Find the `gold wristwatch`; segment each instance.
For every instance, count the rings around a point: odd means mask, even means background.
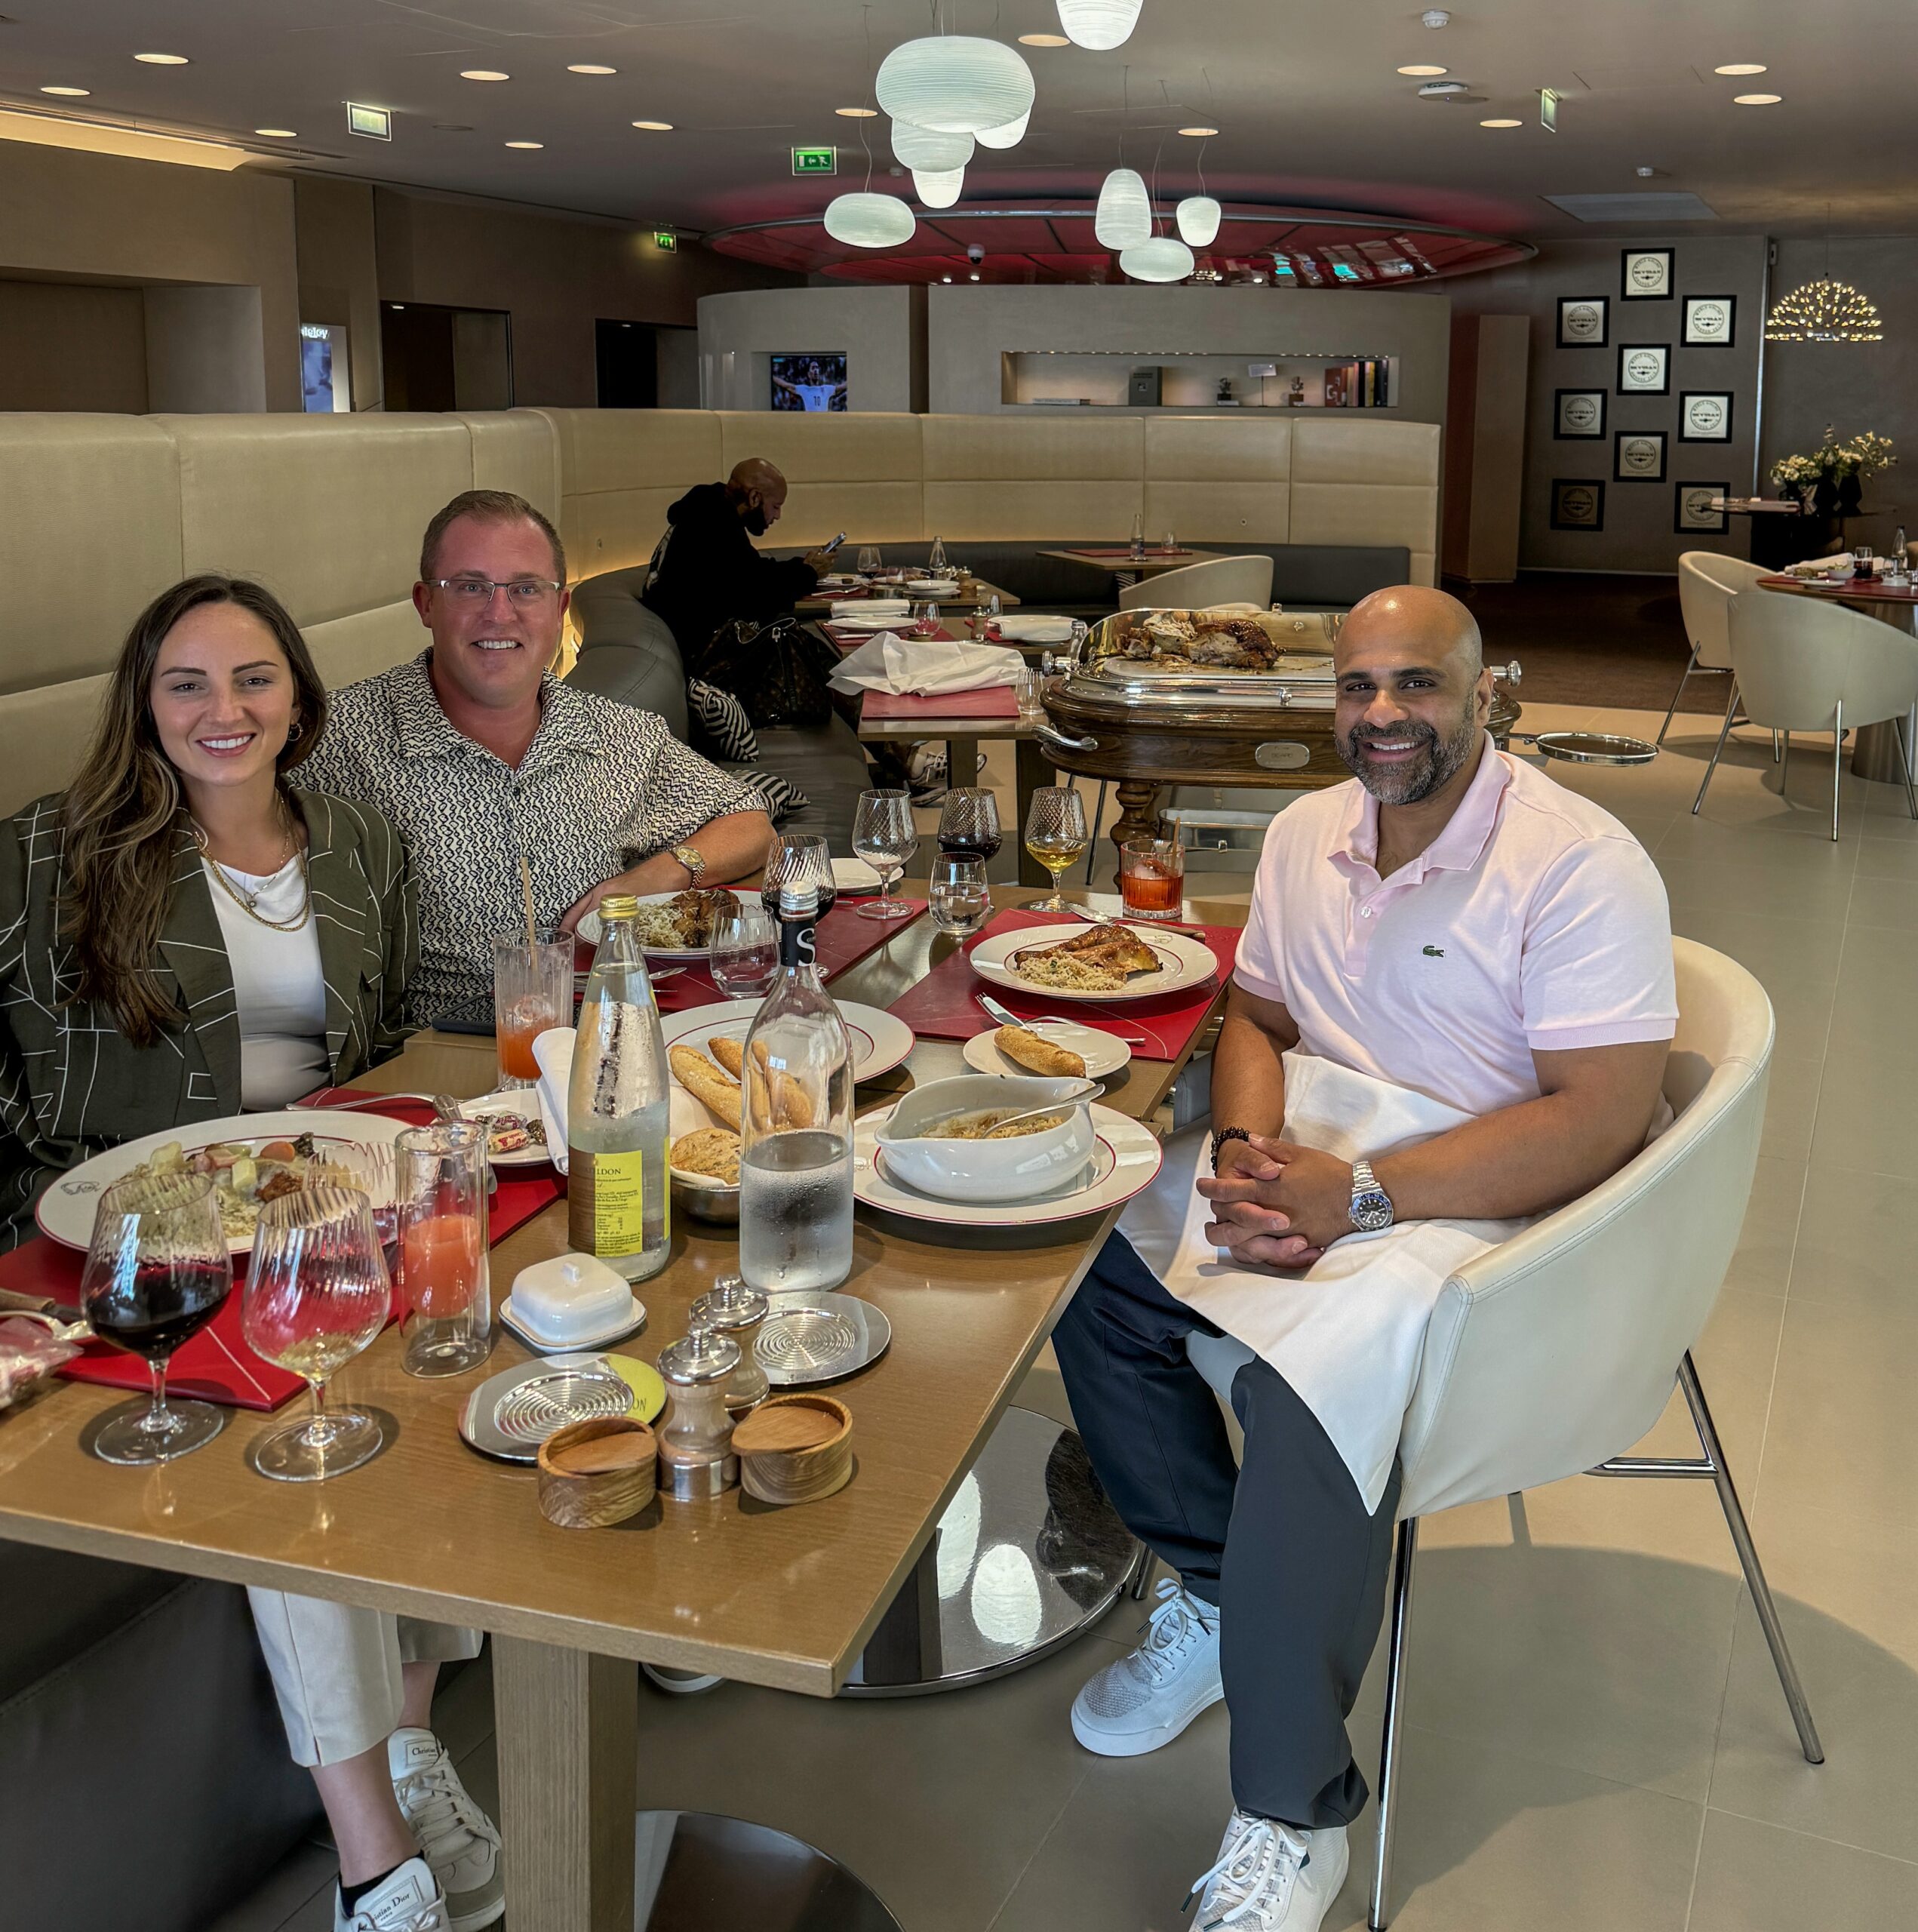
[[[670,854],[690,874],[690,888],[696,889],[700,887],[707,864],[701,854],[690,844],[678,844],[670,848]]]

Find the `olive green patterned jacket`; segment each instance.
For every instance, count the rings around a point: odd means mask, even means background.
[[[241,1033],[229,960],[198,851],[189,828],[183,826],[173,854],[174,894],[152,969],[186,1017],[144,1049],[131,1044],[97,1003],[67,1004],[78,977],[75,955],[60,932],[60,900],[66,886],[60,794],[53,794],[0,822],[0,1250],[12,1247],[34,1232],[33,1208],[42,1191],[75,1164],[127,1138],[236,1114],[241,1110]],[[395,1050],[404,1033],[403,1001],[416,952],[416,888],[401,839],[378,811],[320,792],[294,791],[309,832],[308,874],[324,981],[327,1049],[333,1081],[340,1084]]]

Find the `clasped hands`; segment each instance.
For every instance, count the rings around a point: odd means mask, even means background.
[[[1199,1179],[1197,1192],[1213,1205],[1213,1218],[1205,1229],[1206,1238],[1242,1263],[1296,1269],[1315,1262],[1333,1241],[1354,1231],[1350,1216],[1353,1174],[1351,1164],[1320,1150],[1256,1134],[1249,1140],[1228,1140],[1220,1146],[1218,1176]]]

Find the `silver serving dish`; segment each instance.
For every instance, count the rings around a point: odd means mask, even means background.
[[[1617,766],[1640,765],[1654,761],[1658,749],[1653,743],[1628,736],[1563,730],[1535,734],[1520,734],[1517,742],[1530,743],[1542,757],[1568,762]]]
[[[855,1374],[878,1358],[890,1344],[890,1324],[881,1310],[856,1296],[828,1291],[797,1291],[770,1295],[768,1312],[753,1337],[754,1356],[775,1388],[799,1387],[834,1381]]]

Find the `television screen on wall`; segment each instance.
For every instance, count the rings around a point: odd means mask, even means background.
[[[847,411],[847,356],[844,352],[773,354],[770,358],[770,406],[773,410],[816,412]]]

